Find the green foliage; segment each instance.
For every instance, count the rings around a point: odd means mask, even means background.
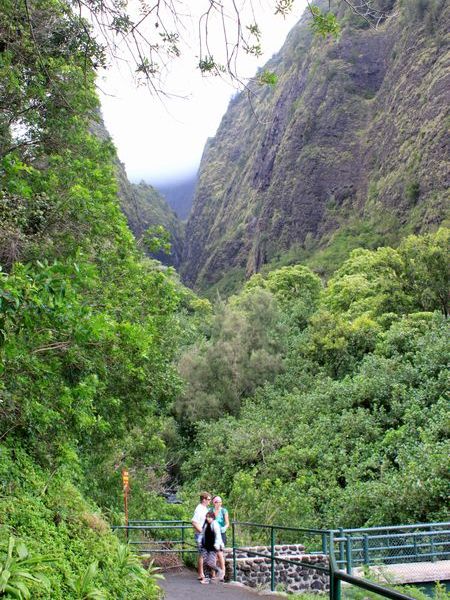
[[[188,423],[200,419],[211,420],[227,413],[238,414],[242,399],[251,393],[262,381],[271,380],[282,368],[281,354],[282,344],[283,317],[274,297],[269,291],[259,288],[255,288],[240,296],[231,298],[228,304],[219,304],[204,338],[186,351],[180,359],[179,370],[185,382],[184,391],[175,404],[178,418],[185,422],[184,426],[189,427]]]
[[[341,30],[340,25],[335,15],[329,11],[324,12],[317,6],[313,6],[308,7],[312,16],[312,20],[310,26],[314,33],[319,36],[325,38],[329,36],[333,37],[336,39],[340,38]]]
[[[405,192],[407,199],[414,203],[416,203],[420,195],[420,184],[416,181],[412,181],[407,184],[405,188]]]
[[[79,600],[95,590],[102,590],[105,596],[109,598],[140,600],[159,597],[155,580],[150,574],[144,585],[132,577],[123,577],[123,554],[116,536],[111,533],[109,524],[94,505],[86,501],[80,491],[70,480],[75,475],[69,464],[51,472],[40,467],[20,448],[13,449],[2,444],[0,451],[1,508],[0,513],[0,544],[6,545],[10,531],[25,543],[36,566],[48,580],[48,587],[33,582],[32,597],[37,600]],[[52,556],[52,562],[44,565],[41,560],[49,552]],[[93,563],[99,565],[94,575]]]
[[[13,597],[19,600],[28,600],[31,596],[31,591],[30,587],[33,583],[48,589],[50,587],[48,579],[41,570],[46,563],[52,562],[51,558],[43,556],[31,557],[25,544],[11,536],[9,537],[7,548],[1,548],[5,552],[1,558],[0,567],[0,596]]]
[[[211,74],[218,75],[225,72],[226,68],[221,64],[216,62],[213,56],[205,56],[199,60],[198,67],[202,74]]]
[[[35,151],[38,143],[40,150],[52,151],[56,148],[69,144],[74,130],[74,120],[69,115],[77,114],[88,120],[92,111],[98,104],[93,88],[94,76],[92,66],[106,63],[103,50],[91,37],[86,23],[63,2],[51,0],[38,0],[30,4],[22,0],[18,2],[7,0],[2,3],[1,15],[3,48],[0,54],[0,97],[8,99],[0,119],[0,159],[15,149],[24,153]],[[21,133],[15,134],[12,128],[20,126]]]
[[[96,502],[113,517],[121,520],[120,467],[129,466],[136,500],[157,517],[169,511],[159,494],[166,478],[167,449],[162,436],[171,429],[167,409],[178,390],[179,380],[172,363],[186,318],[180,306],[190,299],[171,271],[139,253],[118,204],[114,147],[92,134],[98,102],[95,91],[93,63],[101,59],[102,50],[91,43],[88,25],[70,12],[66,3],[58,0],[38,0],[32,3],[8,2],[2,4],[1,24],[4,35],[0,55],[0,103],[8,107],[0,118],[0,478],[1,485],[0,542],[5,543],[11,534],[22,540],[35,560],[50,553],[56,561],[44,571],[49,581],[48,589],[37,583],[45,578],[23,565],[22,575],[28,573],[32,598],[59,600],[108,597],[131,600],[158,597],[155,577],[121,579],[118,543]],[[1,575],[26,598],[25,584],[3,570]],[[19,554],[24,555],[23,546],[17,546]]]
[[[274,86],[277,84],[278,78],[276,74],[267,70],[263,70],[258,76],[258,82],[262,85],[267,85]]]
[[[164,576],[160,572],[160,568],[153,566],[153,561],[149,561],[148,566],[144,568],[142,560],[132,553],[128,544],[120,544],[118,548],[118,565],[122,578],[130,578],[136,581],[142,588],[144,592],[149,585],[152,586],[159,580],[164,579]]]
[[[169,255],[171,251],[170,234],[162,225],[155,225],[150,227],[145,231],[143,239],[146,246],[150,253],[156,253],[161,251]]]
[[[224,415],[213,422],[194,422],[196,434],[182,467],[186,495],[192,495],[196,489],[214,489],[224,495],[233,517],[238,520],[328,527],[407,523],[446,519],[446,456],[450,449],[447,413],[448,373],[446,369],[448,325],[441,299],[448,293],[447,264],[448,230],[440,230],[434,234],[408,237],[397,249],[355,250],[322,291],[320,281],[304,267],[292,267],[253,277],[239,295],[229,300],[230,306],[241,307],[257,290],[271,292],[283,308],[282,347],[283,371],[268,381],[261,376],[255,386],[242,398],[239,413],[232,416]],[[294,304],[302,294],[312,307],[300,321]],[[229,330],[231,345],[235,339],[235,330]]]
[[[270,272],[264,277],[260,274],[255,275],[245,284],[244,291],[251,290],[256,287],[261,287],[270,291],[279,303],[281,307],[288,311],[291,317],[296,320],[299,325],[304,325],[308,317],[314,312],[317,307],[322,287],[321,279],[307,267],[300,265],[295,265],[281,268]]]
[[[82,573],[75,579],[69,580],[68,585],[75,594],[75,596],[81,600],[105,600],[106,596],[104,592],[96,588],[94,583],[98,570],[98,564],[94,562],[88,566],[84,573]]]
[[[399,252],[404,262],[406,285],[407,291],[415,297],[417,303],[421,310],[430,311],[438,309],[447,317],[449,313],[448,305],[450,284],[449,267],[449,237],[450,229],[441,227],[435,234],[429,234],[422,236],[409,236],[400,245]]]

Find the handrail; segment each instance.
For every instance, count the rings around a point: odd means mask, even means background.
[[[237,552],[241,549],[236,546],[236,527],[253,527],[270,532],[270,542],[265,553],[249,548],[244,548],[248,556],[263,557],[270,560],[270,590],[275,591],[275,563],[282,563],[299,566],[330,574],[330,600],[341,600],[341,583],[346,582],[393,600],[412,600],[410,596],[398,591],[359,577],[352,575],[352,564],[373,564],[373,559],[383,561],[400,558],[433,557],[450,555],[447,548],[450,543],[449,539],[438,540],[438,536],[448,536],[450,532],[450,522],[402,526],[344,529],[340,530],[297,527],[290,527],[249,522],[232,521],[233,580],[237,580]],[[128,542],[137,548],[137,552],[178,553],[197,553],[196,545],[186,540],[185,531],[192,528],[191,522],[184,520],[158,520],[130,520],[127,525],[114,525],[112,530],[125,530]],[[312,548],[308,552],[313,555],[328,557],[329,566],[300,560],[292,560],[289,554],[283,557],[276,555],[276,546],[286,545],[274,543],[282,536],[276,536],[276,532],[297,532],[305,544],[305,534],[309,534]],[[162,540],[153,540],[146,532],[166,530],[168,539]],[[128,534],[135,531],[143,531],[142,541],[129,540]],[[170,538],[176,536],[170,530],[179,530],[181,539],[175,540]],[[382,554],[386,551],[397,551],[394,556]],[[385,539],[392,540],[393,544],[383,545]],[[376,545],[369,547],[369,540],[374,540]],[[416,554],[401,552],[414,549]],[[400,538],[404,540],[403,544],[399,543]],[[339,560],[335,557],[338,550]],[[168,544],[166,548],[161,548],[164,544]],[[430,547],[431,553],[425,551]],[[341,570],[344,566],[348,571]],[[318,550],[321,545],[322,551]]]
[[[377,593],[392,600],[413,600],[412,597],[397,591],[363,579],[358,578],[338,569],[334,548],[335,538],[333,530],[330,534],[330,550],[329,554],[330,576],[330,600],[341,600],[341,581],[345,581],[363,589]]]
[[[438,531],[432,531],[410,532],[389,534],[385,534],[371,535],[369,539],[393,539],[398,538],[427,536],[428,537],[436,536],[444,534],[450,534],[450,530],[440,530]],[[357,541],[364,540],[364,536],[356,536],[352,535],[351,538],[353,541]],[[341,538],[335,538],[335,541],[346,541],[347,537]]]
[[[150,526],[146,525],[142,526],[136,525],[117,525],[112,527],[113,530],[119,530],[123,529],[126,530],[146,530],[169,529],[191,529],[193,525],[162,525]]]
[[[270,525],[262,524],[251,522],[247,522],[233,521],[235,525],[249,526],[267,529],[274,529],[286,531],[297,531],[309,533],[313,533],[320,534],[325,533],[329,533],[333,530],[325,529],[304,528],[292,527],[287,527],[279,525]]]
[[[433,523],[421,523],[409,525],[383,526],[378,526],[366,528],[332,529],[333,533],[339,533],[343,532],[345,533],[368,532],[386,530],[396,530],[409,529],[428,528],[440,526],[450,527],[450,522],[435,522]]]
[[[166,520],[162,519],[160,520],[130,520],[127,522],[136,524],[137,523],[189,523],[189,521],[185,520]]]

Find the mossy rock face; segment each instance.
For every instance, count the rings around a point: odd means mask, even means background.
[[[313,38],[305,18],[290,33],[282,50],[265,67],[278,73],[278,86],[256,90],[251,106],[245,94],[233,98],[215,137],[208,141],[199,173],[199,180],[193,207],[187,226],[181,271],[186,283],[203,289],[230,285],[226,272],[239,273],[246,277],[268,265],[288,264],[293,256],[300,257],[326,275],[344,259],[357,242],[371,248],[381,244],[396,243],[406,233],[432,231],[446,219],[446,175],[449,169],[445,148],[448,77],[445,70],[446,58],[442,40],[450,21],[449,4],[435,1],[426,13],[395,3],[393,8],[398,14],[375,30],[347,25],[339,42],[322,42]]]

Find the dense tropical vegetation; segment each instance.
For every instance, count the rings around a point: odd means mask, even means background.
[[[0,597],[69,599],[94,598],[152,598],[158,596],[156,573],[144,569],[110,531],[110,523],[123,521],[120,473],[125,466],[132,472],[132,517],[188,517],[199,486],[222,492],[235,517],[310,525],[353,525],[446,518],[446,459],[448,455],[446,353],[445,339],[448,310],[447,230],[405,240],[397,249],[355,250],[325,285],[310,269],[298,264],[250,278],[240,293],[213,306],[182,286],[173,270],[145,257],[137,248],[118,203],[115,150],[110,142],[93,135],[99,108],[94,86],[95,69],[104,63],[104,49],[94,41],[84,20],[75,15],[64,0],[4,1],[0,15],[0,561]],[[177,483],[186,505],[169,506],[161,492]],[[149,233],[153,252],[160,241],[157,228]]]
[[[190,301],[172,273],[140,255],[118,205],[114,147],[91,134],[91,124],[97,117],[98,102],[94,87],[94,66],[102,61],[103,50],[86,34],[86,25],[58,0],[41,0],[30,3],[10,1],[2,4],[0,63],[0,183],[0,252],[2,268],[0,275],[0,457],[0,564],[2,568],[1,596],[13,595],[13,584],[20,598],[28,598],[27,585],[33,598],[83,598],[87,597],[142,598],[156,595],[154,578],[141,579],[122,577],[120,565],[120,547],[94,501],[119,507],[121,469],[135,448],[129,441],[132,429],[144,428],[152,416],[145,438],[146,458],[163,469],[161,432],[165,410],[178,389],[178,378],[171,364],[177,339],[181,334],[181,313]],[[24,546],[33,557],[51,556],[52,564],[42,564],[43,575],[7,583],[8,561],[25,559]]]
[[[435,234],[407,237],[398,249],[356,250],[321,290],[320,279],[305,267],[294,266],[251,278],[242,292],[217,309],[203,337],[181,358],[180,369],[187,384],[177,402],[180,421],[195,447],[188,446],[181,468],[187,490],[208,487],[224,494],[238,519],[310,526],[357,526],[447,519],[448,413],[448,377],[447,364],[448,230],[442,229]]]

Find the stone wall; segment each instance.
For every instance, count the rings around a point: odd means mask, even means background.
[[[320,554],[305,554],[303,545],[278,545],[274,547],[276,557],[304,564],[289,564],[275,560],[275,587],[284,591],[301,593],[306,592],[319,593],[329,591],[329,575],[311,567],[315,565],[328,568],[328,556]],[[271,570],[270,547],[264,546],[240,548],[236,553],[236,581],[253,588],[270,588],[271,576]],[[232,551],[226,550],[226,570],[228,579],[233,579],[233,556]],[[268,556],[254,556],[254,553],[263,554]]]

